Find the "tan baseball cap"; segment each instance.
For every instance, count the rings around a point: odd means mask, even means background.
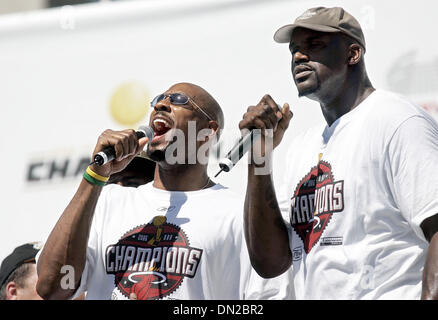
[[[341,7],[325,8],[327,7],[315,7],[307,10],[295,20],[293,24],[289,24],[282,27],[277,30],[274,35],[274,40],[279,43],[289,43],[293,32],[295,28],[300,27],[322,32],[341,32],[354,39],[365,49],[365,39],[359,22],[350,14]]]

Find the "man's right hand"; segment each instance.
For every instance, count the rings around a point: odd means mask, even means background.
[[[266,129],[272,129],[273,135],[273,148],[279,145],[290,122],[293,116],[288,103],[284,104],[282,109],[280,109],[276,102],[272,98],[268,93],[260,101],[256,106],[250,106],[247,110],[239,124],[240,130],[249,129],[247,130],[256,129],[262,129],[262,146],[264,146],[264,138],[267,134]],[[261,150],[261,156],[265,156],[265,150]]]
[[[249,107],[242,120],[239,124],[240,129],[262,129],[261,144],[254,143],[252,163],[248,169],[248,181],[244,209],[244,232],[249,255],[252,266],[261,277],[268,278],[278,276],[289,268],[292,260],[287,229],[284,223],[276,197],[270,168],[271,152],[270,147],[276,148],[281,141],[293,115],[286,102],[281,109],[269,95],[265,95],[257,105]],[[262,156],[264,163],[256,163],[257,154]],[[266,144],[267,139],[273,139],[272,143]],[[261,167],[263,169],[262,173],[256,171]],[[259,145],[262,150],[257,150]],[[265,170],[267,166],[269,170]]]
[[[100,175],[108,177],[113,174],[122,171],[138,153],[142,151],[145,146],[148,142],[148,138],[144,137],[140,139],[137,139],[136,132],[131,129],[120,131],[115,131],[108,129],[99,136],[96,146],[93,152],[92,159],[98,153],[109,146],[113,146],[115,151],[116,157],[115,159],[101,166],[94,164],[90,167],[93,171]]]
[[[37,265],[38,278],[37,289],[38,294],[45,299],[68,299],[73,295],[80,283],[82,274],[86,264],[86,257],[88,241],[94,213],[102,188],[98,188],[83,179],[80,184],[74,196],[62,214],[49,236],[40,255]],[[109,176],[124,169],[134,157],[138,153],[143,149],[148,141],[147,136],[138,140],[134,130],[126,130],[120,131],[106,130],[99,137],[92,157],[110,145],[115,148],[116,159],[102,166],[92,165],[91,169],[96,173],[102,176]],[[74,271],[74,287],[65,289],[61,286],[63,274],[60,269],[66,265],[72,266]]]

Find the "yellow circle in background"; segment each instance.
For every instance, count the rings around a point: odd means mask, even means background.
[[[144,119],[148,112],[150,100],[146,87],[142,84],[138,82],[128,82],[119,86],[114,92],[110,101],[110,111],[112,116],[119,124],[133,128],[137,124]]]

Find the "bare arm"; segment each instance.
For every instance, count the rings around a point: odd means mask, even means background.
[[[254,175],[254,166],[248,166],[248,183],[245,202],[244,219],[244,224],[245,236],[252,265],[259,275],[265,278],[269,278],[277,276],[286,271],[291,266],[291,253],[289,247],[288,233],[279,209],[272,181],[271,175]]]
[[[102,187],[90,183],[83,178],[73,198],[66,208],[56,224],[45,244],[38,261],[37,268],[38,277],[37,290],[38,294],[45,299],[68,299],[73,295],[80,283],[81,276],[85,266],[87,245],[93,215]],[[113,173],[121,171],[144,146],[147,142],[147,138],[137,139],[133,130],[117,131],[106,130],[99,138],[93,154],[97,153],[105,147],[111,145],[115,147],[116,157],[114,161],[100,167],[93,165],[92,170],[102,176],[109,176]],[[61,268],[66,265],[72,266],[74,271],[75,289],[65,289],[61,287],[61,278],[65,275],[61,273]]]
[[[244,210],[244,230],[249,254],[252,265],[259,275],[265,278],[275,277],[286,271],[290,266],[292,262],[287,230],[283,221],[275,193],[270,170],[262,174],[256,172],[259,166],[252,162],[248,168],[248,182]],[[292,115],[287,104],[280,110],[270,96],[265,95],[258,105],[249,108],[239,125],[240,129],[250,128],[273,129],[273,146],[275,147],[279,144],[290,121]],[[263,148],[258,152],[267,160],[263,165],[271,162],[272,154]],[[263,134],[261,144],[265,146],[265,138]]]
[[[37,290],[40,296],[46,299],[66,299],[72,296],[75,290],[64,290],[60,287],[62,275],[61,268],[65,265],[69,265],[73,267],[75,278],[75,289],[79,284],[80,278],[85,265],[87,243],[94,210],[102,188],[91,184],[83,179],[76,193],[55,226],[50,235],[39,258],[37,267],[38,277]]]
[[[422,222],[421,226],[426,238],[429,242],[429,246],[427,252],[426,260],[423,273],[422,292],[421,299],[426,300],[438,300],[438,231],[438,215],[435,215]]]

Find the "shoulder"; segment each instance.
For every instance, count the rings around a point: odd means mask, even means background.
[[[376,89],[369,97],[370,99],[374,99],[377,103],[378,102],[388,103],[388,106],[398,106],[402,105],[411,107],[416,105],[405,96],[401,94],[395,92],[389,91],[382,89]]]
[[[210,196],[208,199],[208,206],[213,207],[221,212],[221,214],[224,218],[226,217],[230,218],[234,220],[236,218],[240,219],[243,214],[243,210],[245,195],[237,193],[236,191],[230,188],[218,183],[214,187],[210,188],[211,190]]]
[[[313,142],[317,139],[320,139],[323,132],[326,126],[327,125],[325,121],[321,121],[323,122],[308,127],[299,131],[297,131],[287,137],[288,138],[283,140],[279,146],[279,147],[283,147],[283,143],[286,149],[289,152],[296,147],[300,147],[303,143],[307,145]]]
[[[283,141],[288,145],[285,146],[286,156],[287,159],[290,159],[297,155],[297,150],[303,150],[314,145],[319,142],[326,126],[325,122],[320,123],[307,128],[297,133],[287,141]]]
[[[431,117],[426,111],[403,95],[388,91],[379,89],[372,94],[371,98],[373,102],[373,114],[386,122],[393,122],[394,126],[398,126],[403,122],[408,119],[416,116],[429,119]]]
[[[206,199],[211,207],[213,205],[218,208],[229,214],[233,214],[236,212],[240,213],[242,211],[244,200],[244,195],[238,193],[234,190],[219,183],[214,186],[210,188],[208,195],[210,195]]]
[[[221,197],[225,197],[230,199],[230,201],[239,201],[242,196],[234,190],[230,188],[219,183],[218,183],[210,189],[214,190],[216,193],[216,195],[218,195]]]
[[[419,124],[423,123],[427,126],[436,127],[436,122],[431,115],[418,105],[411,101],[406,97],[402,95],[384,90],[378,89],[369,98],[369,107],[364,118],[363,119],[369,129],[373,128],[370,132],[370,136],[383,136],[387,138],[383,139],[388,142],[393,136],[397,132],[402,128],[408,129],[404,124],[413,122],[411,123]],[[412,128],[409,126],[410,134],[412,134]]]
[[[149,187],[148,186],[149,184],[141,186],[137,187],[139,188],[121,186],[116,184],[109,184],[104,187],[101,194],[100,199],[107,201],[119,201],[123,198],[131,197],[135,197],[142,190]]]
[[[121,186],[116,184],[109,184],[104,187],[98,200],[95,211],[95,216],[97,219],[99,217],[103,218],[122,208],[128,204],[135,205],[141,197],[147,196],[149,193],[144,190],[150,188],[150,186],[146,185],[141,186],[137,188]]]

